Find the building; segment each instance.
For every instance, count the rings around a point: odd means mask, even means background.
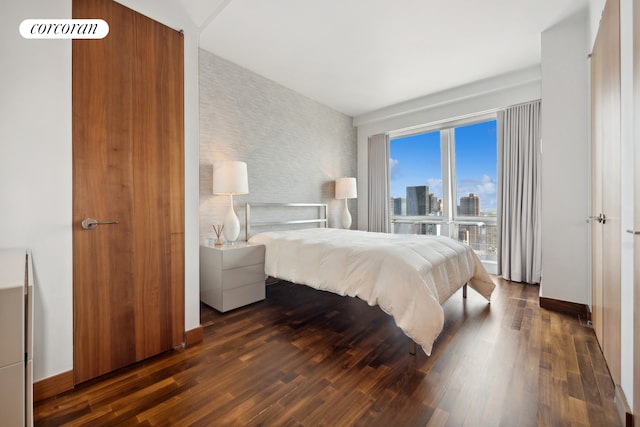
[[[458,230],[458,240],[465,242],[475,248],[479,248],[484,243],[482,237],[482,230],[480,225],[465,225],[459,225]],[[480,198],[473,193],[469,193],[469,195],[460,198],[460,204],[458,208],[458,214],[461,216],[480,216]]]
[[[429,186],[408,186],[406,189],[406,215],[411,216],[416,216],[437,215],[442,212],[442,201],[432,193],[429,192]]]
[[[429,193],[429,200],[428,207],[429,205],[428,213],[431,215],[441,215],[442,209],[441,210],[442,204],[442,200],[440,199],[432,193]]]
[[[392,215],[400,216],[405,215],[406,215],[406,200],[407,199],[398,197],[399,198],[392,198]]]
[[[408,186],[406,189],[406,216],[423,216],[427,214],[428,210],[428,186]]]
[[[473,193],[469,193],[469,196],[464,196],[460,198],[460,204],[458,210],[458,214],[461,216],[480,216],[480,198]]]

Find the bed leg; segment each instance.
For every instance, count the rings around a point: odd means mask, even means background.
[[[409,354],[415,356],[417,347],[415,342],[413,339],[409,338]]]
[[[467,285],[466,282],[463,286],[463,298],[467,299]]]

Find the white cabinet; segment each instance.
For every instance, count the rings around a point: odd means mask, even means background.
[[[31,261],[29,252],[23,249],[0,249],[0,425],[9,427],[13,426],[20,427],[32,425],[32,362],[31,358],[32,348],[32,294],[33,290]]]
[[[200,297],[201,301],[221,312],[224,312],[265,299],[265,284],[264,261],[265,249],[263,245],[251,245],[244,242],[238,242],[233,245],[225,245],[218,247],[200,246]]]

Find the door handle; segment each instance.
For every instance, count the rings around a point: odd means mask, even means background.
[[[626,230],[626,232],[634,235],[640,235],[640,231],[628,230]]]
[[[602,213],[597,216],[589,216],[589,219],[594,219],[598,222],[602,224],[605,224],[606,222],[606,216]]]
[[[97,221],[96,219],[92,218],[85,218],[81,223],[82,228],[86,230],[92,230],[94,229],[99,225],[118,224],[118,221]]]

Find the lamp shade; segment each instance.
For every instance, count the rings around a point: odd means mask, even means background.
[[[231,195],[238,194],[248,194],[248,184],[247,165],[245,162],[237,161],[222,161],[213,163],[213,194],[220,194]]]
[[[335,199],[346,199],[357,198],[357,187],[356,178],[350,177],[346,177],[342,178],[337,178],[335,185]]]

